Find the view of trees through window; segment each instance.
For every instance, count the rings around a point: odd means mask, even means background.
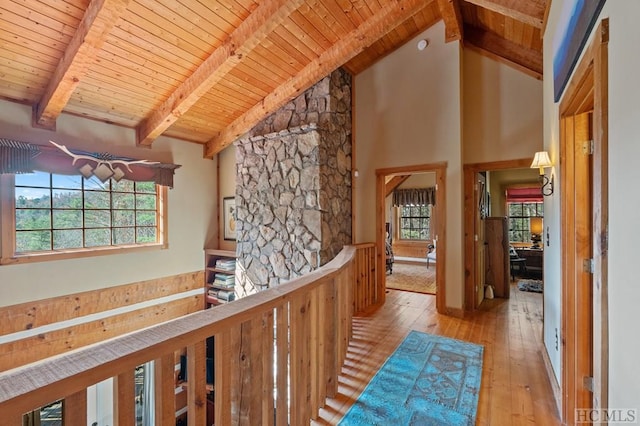
[[[39,172],[29,174],[19,174],[15,176],[15,209],[16,253],[125,245],[155,243],[158,239],[156,186],[154,182],[138,182],[109,180],[103,183],[95,177],[86,179],[78,175],[61,175]]]
[[[530,217],[543,217],[543,202],[528,202],[526,203],[510,202],[507,204],[509,220],[509,241],[514,242],[531,242],[530,221]]]
[[[431,207],[430,205],[404,205],[400,207],[400,239],[419,240],[426,240],[430,238],[430,229]]]

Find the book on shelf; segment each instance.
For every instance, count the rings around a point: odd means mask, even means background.
[[[218,269],[228,271],[234,271],[236,266],[236,260],[234,259],[217,259],[216,261],[215,268]]]
[[[215,273],[214,278],[217,280],[229,282],[235,282],[235,275],[219,273]]]
[[[231,288],[232,288],[235,286],[235,282],[222,281],[217,279],[215,279],[212,283],[212,285],[220,287]]]
[[[210,289],[207,294],[210,296],[214,297],[222,301],[226,301],[227,302],[235,300],[235,295],[234,291],[222,290],[218,290]]]

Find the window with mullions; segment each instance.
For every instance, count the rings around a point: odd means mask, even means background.
[[[400,239],[413,240],[426,240],[430,239],[431,205],[404,205],[400,207],[400,224],[399,228],[400,234]]]
[[[104,183],[95,178],[86,179],[78,175],[64,175],[36,172],[37,173],[15,175],[15,253],[21,253],[79,249],[91,249],[110,246],[127,246],[157,243],[159,239],[158,218],[158,195],[155,183],[109,180]]]
[[[517,202],[508,202],[507,204],[509,220],[509,241],[514,242],[531,242],[530,219],[532,217],[543,217],[543,202],[525,202],[521,203]]]

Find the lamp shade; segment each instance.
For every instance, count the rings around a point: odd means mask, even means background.
[[[544,168],[552,166],[549,155],[545,150],[540,152],[536,152],[532,163],[530,167],[533,168],[539,168],[541,176],[544,172]]]
[[[543,219],[540,217],[531,217],[530,220],[530,230],[531,234],[535,234],[538,235],[542,234],[543,230]]]

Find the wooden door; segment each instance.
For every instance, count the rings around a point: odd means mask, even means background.
[[[565,308],[564,338],[563,366],[565,411],[564,416],[568,424],[574,422],[575,409],[592,409],[592,389],[588,384],[593,376],[593,278],[591,270],[591,261],[594,257],[593,252],[593,228],[592,224],[593,176],[591,143],[592,125],[591,113],[584,113],[562,119],[562,136],[566,145],[565,151],[567,180],[564,193],[565,202],[564,221],[565,225],[564,238],[566,242],[565,246],[563,299]]]
[[[508,230],[507,217],[489,217],[484,219],[485,227],[486,254],[485,261],[486,263],[485,274],[486,285],[494,285],[494,297],[509,298],[510,294],[509,269]]]

